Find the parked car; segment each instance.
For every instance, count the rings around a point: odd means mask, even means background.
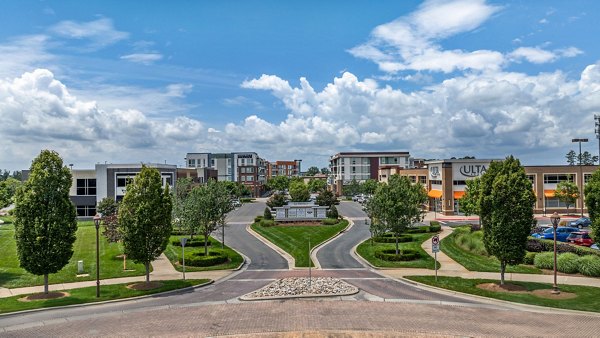
[[[600,246],[599,248],[598,244],[594,244],[590,246],[591,249],[600,250]]]
[[[585,246],[590,246],[595,243],[594,242],[592,238],[590,237],[589,232],[585,232],[580,231],[576,232],[572,232],[567,238],[567,242],[578,245]]]
[[[544,232],[546,230],[550,228],[551,230],[552,226],[553,225],[538,225],[534,227],[533,227],[530,233],[531,235],[535,234],[539,234]]]
[[[556,229],[557,235],[557,241],[566,242],[567,238],[572,232],[576,232],[581,231],[577,228],[573,227],[559,227]],[[531,236],[535,238],[548,239],[552,240],[554,237],[553,233],[554,229],[553,228],[549,228],[540,233],[536,233]]]
[[[365,197],[361,194],[359,194],[354,196],[353,195],[352,200],[355,202],[359,202],[360,204],[360,201]]]
[[[575,227],[581,228],[583,227],[587,227],[591,225],[591,220],[587,217],[583,217],[571,222],[570,221],[570,226]]]

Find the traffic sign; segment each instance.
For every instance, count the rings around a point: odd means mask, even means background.
[[[440,247],[439,241],[439,237],[440,236],[436,235],[432,237],[432,252],[435,253],[439,252],[440,250],[439,245]]]

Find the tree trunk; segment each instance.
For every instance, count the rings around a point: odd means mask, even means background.
[[[48,294],[49,292],[48,278],[48,274],[44,274],[44,294]]]
[[[123,269],[124,271],[128,269],[126,267],[126,263],[127,255],[125,254],[123,254]]]
[[[224,249],[225,233],[224,231],[225,223],[226,222],[223,222],[222,227],[222,240],[221,249],[225,250]]]
[[[505,261],[501,261],[501,283],[499,284],[504,285],[504,279],[506,266],[506,262]]]
[[[205,252],[205,256],[208,256],[208,234],[205,233],[204,236],[204,244]]]
[[[145,264],[146,274],[146,283],[147,285],[150,281],[149,272],[150,274],[150,262],[146,262]]]
[[[399,241],[398,236],[396,233],[395,242],[396,255],[399,255]]]

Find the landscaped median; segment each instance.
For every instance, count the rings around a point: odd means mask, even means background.
[[[251,229],[267,239],[271,242],[291,255],[295,260],[296,267],[309,267],[309,237],[310,239],[310,247],[313,248],[326,241],[336,235],[348,226],[348,220],[340,220],[331,225],[315,224],[287,224],[263,226],[258,222],[251,225]],[[313,267],[315,263],[311,263]]]
[[[398,237],[399,245],[400,255],[395,255],[395,236],[391,233],[387,233],[382,236],[371,238],[361,243],[356,249],[357,253],[374,267],[391,268],[420,268],[435,269],[435,262],[433,258],[421,248],[423,242],[428,240],[439,231],[439,227],[420,226],[407,229],[406,232]]]
[[[185,247],[185,266],[186,272],[190,272],[216,270],[237,269],[243,262],[243,257],[234,250],[225,245],[223,249],[220,242],[210,237],[208,241],[208,248],[209,255],[205,257],[204,238],[201,236],[195,236],[191,241],[188,236],[173,235],[170,239],[169,244],[164,252],[175,268],[179,271],[183,271],[182,248],[180,243],[181,237],[188,237],[188,240]]]
[[[458,277],[438,277],[437,283],[434,276],[410,276],[405,278],[417,282],[432,286],[454,291],[496,299],[525,304],[565,309],[596,312],[600,312],[600,308],[598,305],[598,299],[600,299],[600,288],[587,286],[563,285],[559,285],[561,293],[557,295],[551,294],[552,284],[528,282],[511,281],[503,287],[497,284],[498,280],[478,279],[466,279]]]
[[[108,285],[102,285],[99,299],[96,296],[96,286],[60,291],[54,291],[49,293],[58,298],[48,299],[39,298],[40,294],[15,296],[0,299],[0,315],[11,312],[70,305],[108,301],[148,295],[205,284],[212,280],[206,279],[199,279],[197,280],[177,280],[151,281],[153,288],[148,290],[142,290],[144,286],[145,282]],[[136,289],[136,285],[142,288]]]

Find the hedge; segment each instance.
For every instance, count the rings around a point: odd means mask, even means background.
[[[268,227],[273,226],[275,225],[275,221],[271,219],[263,219],[261,220],[260,220],[259,224],[264,227]]]
[[[396,237],[387,236],[383,235],[385,236],[376,237],[372,237],[374,241],[380,243],[396,243]],[[412,236],[408,235],[401,235],[397,237],[399,243],[410,242],[413,240]]]
[[[185,258],[185,262],[186,266],[204,267],[216,265],[228,262],[228,258],[225,253],[221,251],[214,250],[209,252],[208,256],[204,256],[204,252],[198,252],[186,253]],[[181,256],[178,263],[183,264],[183,259]]]
[[[327,219],[323,219],[322,222],[323,225],[334,225],[339,223],[339,220],[334,218],[325,218]]]
[[[584,256],[578,258],[577,263],[578,267],[578,271],[582,274],[588,276],[596,277],[600,277],[600,257],[588,255]]]
[[[524,262],[522,263],[529,265],[533,265],[535,257],[538,254],[535,252],[527,252],[524,258]]]
[[[557,253],[565,253],[570,252],[580,256],[590,255],[594,255],[600,257],[600,250],[596,250],[581,246],[574,245],[562,242],[557,242]],[[540,239],[531,237],[528,237],[526,250],[530,252],[538,252],[553,251],[553,240]]]
[[[377,250],[374,254],[377,258],[388,261],[407,261],[414,260],[420,258],[420,255],[418,251],[409,249],[404,249],[399,251],[399,255],[396,255],[396,249],[384,249],[382,250]]]
[[[188,247],[203,247],[205,243],[204,242],[204,238],[202,237],[196,237],[192,240],[188,238],[188,239],[185,246]],[[174,246],[181,246],[180,238],[175,240],[172,240],[171,244]],[[207,246],[210,246],[211,244],[210,240],[206,242]]]
[[[578,272],[578,268],[577,263],[579,256],[573,253],[566,253],[558,255],[557,260],[557,270],[564,273],[572,274]]]
[[[554,265],[554,258],[553,252],[543,252],[535,255],[534,262],[535,267],[542,269],[553,269]]]
[[[241,198],[240,201],[242,203],[250,203],[254,201],[254,198]]]
[[[260,216],[256,216],[254,220],[255,223],[259,223],[263,218],[263,215],[258,215]]]
[[[441,225],[430,225],[428,230],[430,231],[428,232],[440,232],[441,230]]]

